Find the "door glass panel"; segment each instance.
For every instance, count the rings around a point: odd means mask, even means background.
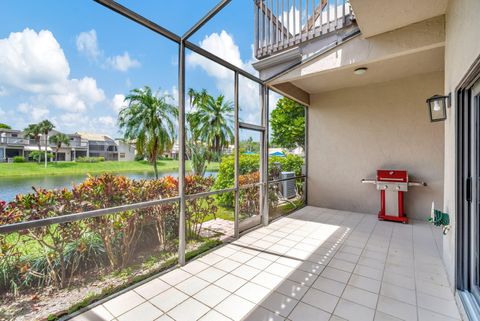
[[[480,213],[480,178],[480,106],[480,82],[472,89],[472,99],[471,112],[470,114],[473,119],[471,130],[472,154],[472,161],[470,166],[470,170],[472,179],[472,198],[470,214],[471,216],[469,221],[472,227],[469,229],[472,233],[470,237],[471,247],[471,262],[469,263],[471,267],[470,274],[470,290],[477,302],[480,303],[480,261],[479,257],[480,243],[480,221],[479,217]]]
[[[480,261],[479,257],[480,241],[480,222],[479,218],[480,210],[480,166],[479,162],[480,158],[480,95],[476,95],[474,98],[473,113],[475,118],[474,135],[474,156],[475,158],[473,163],[475,167],[473,172],[474,174],[474,191],[475,193],[473,198],[474,202],[472,205],[472,221],[474,224],[472,231],[473,247],[473,259],[472,278],[473,284],[472,286],[474,294],[476,294],[477,299],[480,303]]]
[[[230,188],[234,188],[234,157],[233,153],[234,147],[234,105],[233,101],[234,93],[234,72],[212,61],[189,50],[186,50],[186,67],[188,71],[186,75],[186,118],[185,122],[186,136],[186,155],[187,161],[186,165],[187,175],[194,179],[205,180],[207,184],[202,184],[202,189],[191,189],[186,191],[187,195]],[[217,80],[208,70],[213,69],[224,76],[221,85]]]
[[[262,115],[261,86],[257,83],[243,76],[239,76],[239,121],[242,122],[257,125],[262,125]]]
[[[261,181],[260,176],[262,158],[261,151],[261,133],[252,130],[240,129],[239,133],[240,137],[239,162],[240,166],[239,171],[239,184],[240,188],[239,197],[239,211],[240,229],[241,231],[252,227],[260,223],[260,207],[261,189],[258,184]]]
[[[278,182],[270,182],[268,191],[269,219],[271,221],[281,216],[289,214],[305,206],[305,178],[292,178],[294,179]]]

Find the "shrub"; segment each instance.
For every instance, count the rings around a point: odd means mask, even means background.
[[[93,231],[99,235],[102,239],[111,268],[123,268],[130,262],[136,245],[141,234],[141,224],[144,216],[133,210],[128,211],[92,218],[85,221],[85,224]],[[87,211],[135,203],[139,201],[140,189],[141,187],[133,181],[123,176],[118,176],[110,174],[105,174],[98,176],[90,176],[82,183],[74,187],[72,192],[74,197],[81,206],[78,210]]]
[[[13,159],[13,163],[23,163],[25,162],[25,158],[22,156],[15,156]]]
[[[216,213],[217,207],[215,204],[215,198],[211,196],[192,199],[186,202],[186,212],[185,210],[187,225],[187,237],[190,239],[199,239],[203,223],[208,215]],[[214,178],[210,176],[209,177],[197,176],[188,176],[185,178],[186,194],[189,195],[206,192],[210,190],[214,183]]]
[[[135,161],[141,161],[145,160],[145,156],[141,154],[136,154],[134,158]]]
[[[93,163],[104,162],[105,160],[105,158],[103,157],[78,157],[77,159],[76,157],[76,162],[81,163]]]
[[[239,195],[239,212],[242,217],[250,217],[260,213],[260,186],[253,186],[241,189]],[[241,175],[239,177],[239,185],[242,186],[254,184],[260,182],[260,174],[258,171],[252,173]]]
[[[43,162],[45,159],[45,152],[43,151],[33,151],[29,153],[28,157],[33,160],[37,162]],[[49,153],[51,152],[47,153],[47,160],[50,160],[54,158],[54,157],[53,153]]]
[[[187,147],[188,155],[191,161],[191,167],[194,175],[200,176],[204,176],[205,172],[207,168],[207,162],[210,155],[209,151],[206,146],[196,142],[188,142]]]
[[[274,163],[279,163],[282,171],[292,171],[296,173],[296,175],[301,175],[302,166],[304,163],[303,157],[291,154],[284,157],[273,156],[269,157],[269,179],[273,179],[275,177],[274,173],[275,169]],[[234,155],[222,158],[219,168],[219,171],[214,186],[215,189],[222,189],[234,187]],[[260,155],[240,155],[239,164],[240,162],[239,175],[245,175],[259,171],[260,163]],[[217,196],[221,205],[229,207],[233,207],[234,199],[232,193],[225,193],[227,194]]]
[[[26,288],[54,285],[60,288],[67,286],[74,280],[80,280],[82,273],[95,269],[102,271],[125,268],[135,259],[142,256],[141,250],[144,245],[155,245],[155,230],[157,235],[160,253],[176,250],[178,236],[179,212],[178,202],[172,202],[140,209],[128,210],[114,214],[85,219],[81,221],[53,225],[0,236],[0,290],[9,288],[13,292]],[[35,220],[74,213],[178,196],[178,179],[171,177],[166,177],[156,180],[134,180],[121,176],[105,174],[95,177],[91,176],[71,189],[54,190],[34,189],[33,193],[17,196],[15,200],[9,203],[0,201],[0,225]],[[186,204],[187,232],[188,239],[199,239],[204,219],[217,211],[213,196],[188,200]],[[186,194],[202,193],[210,190],[214,182],[213,177],[186,176]]]
[[[69,283],[73,276],[74,269],[68,266],[65,256],[66,248],[68,244],[78,240],[84,231],[84,227],[78,222],[70,222],[72,223],[58,224],[28,230],[24,232],[31,239],[35,241],[42,247],[44,260],[42,260],[43,265],[41,270],[45,271],[41,274],[48,277],[47,282],[51,282],[63,288]],[[13,222],[20,221],[28,221],[41,219],[65,214],[74,213],[77,204],[72,200],[73,196],[72,192],[65,189],[59,190],[34,189],[34,193],[23,195],[17,195],[15,201],[8,204],[7,213],[6,217],[10,218]],[[25,273],[33,273],[32,266],[25,266]],[[71,273],[68,276],[69,269]]]

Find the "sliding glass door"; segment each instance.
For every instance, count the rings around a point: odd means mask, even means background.
[[[457,165],[457,281],[457,287],[464,304],[465,310],[472,320],[477,320],[480,313],[480,82],[477,77],[470,84],[459,90],[457,98]]]
[[[471,254],[469,280],[470,290],[479,306],[480,304],[480,226],[480,82],[479,82],[472,88],[471,103],[472,108],[471,111],[472,120],[471,125],[471,135],[472,151],[471,155],[472,177],[472,192],[469,223],[470,227],[470,242]]]

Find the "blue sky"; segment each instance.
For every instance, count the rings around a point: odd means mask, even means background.
[[[0,121],[20,130],[28,125],[46,119],[52,120],[60,131],[66,132],[87,131],[120,136],[116,123],[116,116],[122,105],[123,98],[131,89],[148,85],[165,93],[177,96],[177,62],[178,45],[90,0],[63,1],[58,0],[1,0],[0,5],[0,107]],[[240,67],[252,72],[253,4],[251,0],[233,0],[231,4],[192,37],[192,41]],[[216,4],[216,0],[150,1],[122,0],[118,2],[181,35]],[[188,51],[186,85],[199,90],[205,88],[213,95],[224,94],[228,99],[233,99],[233,73]],[[244,80],[240,89],[243,120],[254,122],[258,119],[257,86]]]

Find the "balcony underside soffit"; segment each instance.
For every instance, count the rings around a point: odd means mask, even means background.
[[[441,15],[445,14],[448,0],[408,0],[396,1],[374,0],[350,0],[350,3],[355,13],[356,19],[362,33],[363,37],[367,38],[403,27]]]
[[[322,54],[307,61],[272,81],[269,85],[279,89],[287,83],[308,94],[312,94],[344,88],[359,86],[412,76],[413,75],[444,70],[444,49],[445,43],[444,16],[439,16],[407,27],[366,39],[362,37],[356,37]],[[358,76],[353,73],[354,69],[367,66],[368,70],[364,75]]]

